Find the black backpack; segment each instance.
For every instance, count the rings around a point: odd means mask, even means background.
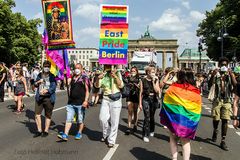
[[[129,96],[130,94],[130,86],[129,86],[127,78],[123,77],[123,79],[124,87],[121,89],[120,89],[122,96],[122,98],[125,98]]]

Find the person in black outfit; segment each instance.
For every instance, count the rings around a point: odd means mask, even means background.
[[[4,86],[7,74],[6,68],[3,66],[3,62],[0,62],[0,102],[4,102],[4,94],[5,96],[4,90]]]
[[[235,66],[233,80],[234,92],[233,90],[234,94],[233,109],[233,116],[230,118],[234,121],[232,121],[233,125],[235,128],[236,129],[240,127],[239,123],[240,117],[238,109],[239,108],[240,86],[240,68],[238,65],[236,68]],[[232,71],[231,74],[233,74]]]
[[[132,122],[132,120],[134,125],[133,129],[133,132],[136,132],[137,130],[138,111],[139,97],[139,87],[140,79],[139,75],[138,70],[136,67],[132,67],[130,71],[132,76],[128,77],[128,85],[130,89],[130,93],[128,97],[126,99],[128,107],[128,129],[126,131],[126,135],[129,135],[130,133]],[[134,116],[134,120],[133,118]]]
[[[159,85],[159,81],[156,75],[155,69],[156,68],[152,66],[148,66],[146,69],[146,75],[148,75],[144,78],[142,80],[140,83],[140,88],[139,103],[139,107],[144,113],[143,135],[143,137],[144,142],[149,142],[149,136],[154,136],[155,125],[155,121],[154,118],[155,112],[158,107],[158,102],[157,97],[159,94],[160,90]]]
[[[97,88],[93,85],[92,87],[92,97],[91,101],[92,99],[91,104],[92,106],[96,107],[99,100],[99,98],[100,88]],[[93,84],[97,81],[98,76],[100,75],[100,71],[98,69],[95,73],[94,77],[92,79],[92,84]]]

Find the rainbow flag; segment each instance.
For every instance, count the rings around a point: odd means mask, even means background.
[[[128,6],[126,5],[101,5],[100,33],[99,54],[99,64],[109,64],[113,65],[120,64],[126,65],[128,62],[127,63],[128,57]]]
[[[162,109],[160,113],[161,121],[162,124],[168,127],[168,129],[178,137],[194,139],[196,134],[197,127],[200,120],[201,114],[201,104],[202,102],[199,89],[189,84],[180,84],[174,83],[176,84],[171,85],[164,96],[163,105]]]
[[[42,36],[42,44],[46,46],[48,43],[48,34],[46,28],[45,28],[43,33]]]
[[[128,6],[124,5],[101,5],[101,16],[100,18],[101,24],[127,24],[128,22]]]
[[[65,79],[64,78],[64,69],[65,71],[64,62],[64,57],[65,59],[66,64],[67,78],[70,78],[70,68],[68,62],[67,50],[46,50],[46,54],[47,60],[51,62],[51,66],[50,71],[55,77],[56,75],[56,79],[61,80]]]

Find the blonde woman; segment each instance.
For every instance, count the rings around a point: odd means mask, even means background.
[[[148,75],[144,78],[142,80],[140,83],[140,88],[139,103],[139,107],[144,113],[143,135],[143,137],[144,142],[149,142],[149,136],[153,137],[154,136],[155,124],[155,120],[154,116],[157,108],[158,108],[158,102],[157,97],[159,94],[160,90],[159,85],[159,81],[156,75],[156,72],[155,67],[151,66],[148,66],[146,69],[146,75]]]

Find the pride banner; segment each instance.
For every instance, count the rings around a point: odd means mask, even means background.
[[[72,27],[71,13],[70,4],[70,0],[42,0],[43,13],[44,15],[46,32],[48,35],[48,48],[49,50],[71,48],[75,48],[75,44],[73,40]]]
[[[128,22],[128,6],[124,5],[102,5],[101,8],[101,20],[100,18],[101,24],[127,24]]]
[[[46,50],[46,54],[47,60],[51,62],[51,66],[50,71],[53,75],[57,77],[57,79],[63,80],[64,78],[64,71],[65,67],[64,66],[64,57],[65,59],[67,75],[67,78],[70,78],[70,68],[68,62],[67,50],[50,50],[52,51]]]
[[[102,5],[101,8],[101,21],[99,49],[99,63],[102,64],[107,64],[114,65],[119,64],[126,65],[128,56],[127,54],[128,52],[128,6],[110,5]]]
[[[122,25],[116,24],[103,24],[101,25],[100,36],[100,44],[99,57],[99,63],[102,64],[109,64],[113,65],[118,64],[123,64],[123,65],[127,64],[127,60],[128,56],[127,57],[128,47],[128,24],[120,24]]]

